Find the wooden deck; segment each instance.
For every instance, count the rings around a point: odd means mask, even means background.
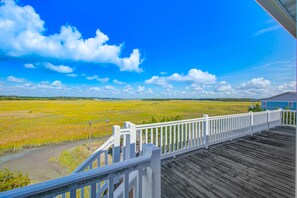
[[[187,197],[254,197],[270,197],[268,198],[294,197],[295,177],[294,179],[295,169],[295,128],[287,127],[279,127],[270,130],[255,134],[254,136],[248,136],[232,141],[210,146],[207,150],[201,149],[195,151],[162,161],[162,187],[162,197],[170,198]]]

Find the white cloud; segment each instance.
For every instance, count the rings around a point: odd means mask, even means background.
[[[62,87],[62,85],[61,81],[56,80],[54,81],[53,81],[51,85],[55,87]]]
[[[147,91],[148,94],[153,94],[153,91],[150,87]]]
[[[277,29],[281,28],[281,26],[277,24],[278,25],[274,25],[270,27],[265,28],[258,30],[255,34],[254,32],[254,36],[258,36],[266,33],[271,32]]]
[[[138,49],[134,49],[133,51],[128,58],[124,58],[120,59],[120,63],[118,63],[116,64],[120,67],[120,71],[134,71],[139,73],[143,71],[139,66],[142,62],[141,58],[141,55]]]
[[[168,73],[166,72],[160,72],[160,75],[166,75]]]
[[[51,83],[48,81],[42,81],[35,86],[36,88],[41,89],[59,89],[59,90],[63,88],[63,85],[61,81],[57,80],[56,80]]]
[[[245,83],[241,83],[238,88],[241,89],[258,89],[263,90],[261,89],[269,88],[271,84],[272,83],[268,80],[263,78],[264,77],[260,77],[258,78],[254,78]]]
[[[70,73],[72,74],[68,74],[65,76],[72,77],[77,77],[78,75],[79,74]]]
[[[24,66],[25,68],[34,69],[36,68],[34,65],[29,63],[30,64],[24,64]]]
[[[126,83],[124,82],[122,82],[116,79],[115,80],[114,78],[113,83],[121,85]]]
[[[215,88],[215,91],[218,92],[224,92],[229,93],[233,91],[232,86],[225,81],[221,81]]]
[[[73,69],[72,68],[68,66],[60,65],[57,66],[50,63],[43,63],[44,67],[50,70],[55,71],[59,73],[72,73],[73,71]]]
[[[262,77],[258,77],[260,78],[254,78],[246,82],[242,83],[238,86],[237,90],[241,92],[238,94],[247,97],[254,97],[271,95],[273,87],[271,86],[271,82],[268,80]]]
[[[109,81],[109,78],[105,77],[107,78],[99,78],[99,76],[97,75],[93,75],[95,76],[86,77],[87,80],[95,80],[100,82],[105,83]]]
[[[50,59],[58,61],[79,61],[95,63],[111,63],[117,65],[121,71],[130,71],[141,72],[142,70],[139,66],[142,62],[140,53],[138,49],[134,49],[130,56],[122,58],[120,56],[122,49],[122,44],[118,45],[113,45],[107,44],[109,38],[97,28],[95,37],[89,38],[83,38],[80,32],[74,27],[67,25],[61,27],[60,32],[50,35],[46,35],[45,23],[35,11],[34,8],[28,5],[24,6],[19,6],[12,0],[3,0],[0,5],[0,47],[1,45],[0,54],[5,56],[22,58],[30,56],[33,60],[35,58],[37,62],[41,62]]]
[[[98,87],[90,87],[89,90],[94,91],[100,91],[102,89]]]
[[[103,88],[107,91],[111,91],[116,90],[116,88],[110,85],[108,85]]]
[[[8,78],[7,76],[7,80],[11,82],[15,82],[20,83],[27,81],[23,78],[20,78],[12,76],[9,76]]]
[[[204,72],[198,69],[193,69],[189,70],[187,75],[186,75],[175,73],[170,76],[164,76],[160,77],[158,76],[154,76],[144,82],[148,84],[153,84],[161,86],[165,88],[172,88],[172,85],[168,83],[171,82],[191,82],[197,84],[212,84],[216,83],[216,76],[207,72]]]
[[[292,81],[290,82],[281,84],[275,87],[274,90],[275,93],[279,93],[291,91],[296,91],[296,81]]]
[[[126,92],[130,93],[134,90],[133,89],[130,85],[127,85],[124,89],[123,91]]]
[[[150,78],[151,79],[145,80],[146,85],[147,84],[153,84],[161,86],[165,88],[170,88],[174,87],[167,82],[169,81],[168,78],[164,77],[154,76]]]
[[[204,91],[204,89],[202,88],[203,87],[194,83],[192,84],[191,85],[192,90],[200,91]]]
[[[145,87],[140,85],[138,85],[137,90],[136,92],[139,93],[141,93],[145,91]]]

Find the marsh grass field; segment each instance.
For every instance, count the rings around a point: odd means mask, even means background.
[[[153,117],[158,121],[165,117],[173,117],[178,116],[183,119],[202,117],[204,113],[212,116],[247,112],[248,107],[252,102],[230,102],[183,100],[157,101],[127,100],[104,101],[88,100],[57,100],[53,101],[49,100],[8,100],[6,101],[0,101],[0,153],[4,153],[8,151],[14,151],[32,147],[50,144],[56,144],[64,142],[69,142],[87,139],[91,129],[92,137],[97,138],[111,134],[112,130],[112,125],[118,125],[122,126],[125,121],[130,121],[137,124],[149,121]],[[88,121],[93,122],[90,128]],[[106,120],[110,121],[106,125]]]

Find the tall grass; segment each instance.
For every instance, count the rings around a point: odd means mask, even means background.
[[[91,128],[93,137],[100,137],[111,134],[111,125],[122,125],[126,121],[130,121],[136,124],[140,124],[151,119],[152,115],[156,120],[161,120],[165,117],[174,117],[178,115],[184,119],[200,117],[204,114],[215,115],[219,115],[246,112],[250,102],[221,102],[199,101],[142,101],[138,100],[124,101],[98,101],[88,100],[42,101],[24,101],[0,101],[0,153],[17,150],[24,148],[49,144],[56,144],[67,141],[75,141],[89,138],[90,128],[87,122],[92,121],[92,126]],[[108,126],[105,121],[108,119],[109,121]]]

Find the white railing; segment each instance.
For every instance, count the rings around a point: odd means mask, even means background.
[[[2,194],[0,192],[0,197],[6,197],[2,195],[14,195],[11,197],[27,192],[20,189],[29,189],[29,192],[39,196],[39,193],[47,193],[51,196],[66,197],[74,197],[79,194],[82,197],[128,197],[130,192],[136,197],[147,195],[147,197],[160,197],[160,159],[166,158],[201,148],[206,148],[211,145],[248,135],[278,126],[296,126],[296,111],[283,110],[279,110],[218,116],[209,117],[207,114],[200,118],[150,124],[136,125],[130,122],[125,122],[125,127],[113,126],[113,135],[98,149],[69,176],[66,176],[69,180],[61,178],[57,180],[59,185],[52,181],[43,183],[38,186],[34,185],[16,190],[17,194],[12,191]],[[148,157],[149,150],[155,150],[159,148],[157,152]],[[43,191],[39,192],[39,187],[42,187]],[[153,188],[150,184],[154,184]],[[79,180],[77,175],[80,175]],[[28,194],[21,194],[25,196]]]
[[[282,113],[282,125],[287,126],[296,126],[296,111],[290,110],[283,110]]]
[[[256,113],[250,112],[248,113],[209,117],[207,114],[202,118],[168,122],[140,125],[136,125],[135,128],[137,133],[139,149],[141,154],[141,145],[147,143],[151,143],[161,148],[162,158],[165,158],[176,155],[203,147],[207,148],[210,145],[241,137],[250,134],[271,128],[276,126],[281,125],[282,110],[273,110],[275,111],[254,112]]]
[[[79,197],[110,197],[108,198],[121,197],[128,198],[132,195],[135,197],[140,197],[157,198],[161,197],[160,182],[160,149],[151,144],[143,145],[144,149],[143,156],[130,159],[94,169],[73,174],[68,176],[53,180],[5,192],[0,194],[0,197],[68,197],[72,198]],[[107,184],[106,190],[100,190],[100,186],[102,182]],[[123,178],[119,185],[115,182],[119,177]]]

